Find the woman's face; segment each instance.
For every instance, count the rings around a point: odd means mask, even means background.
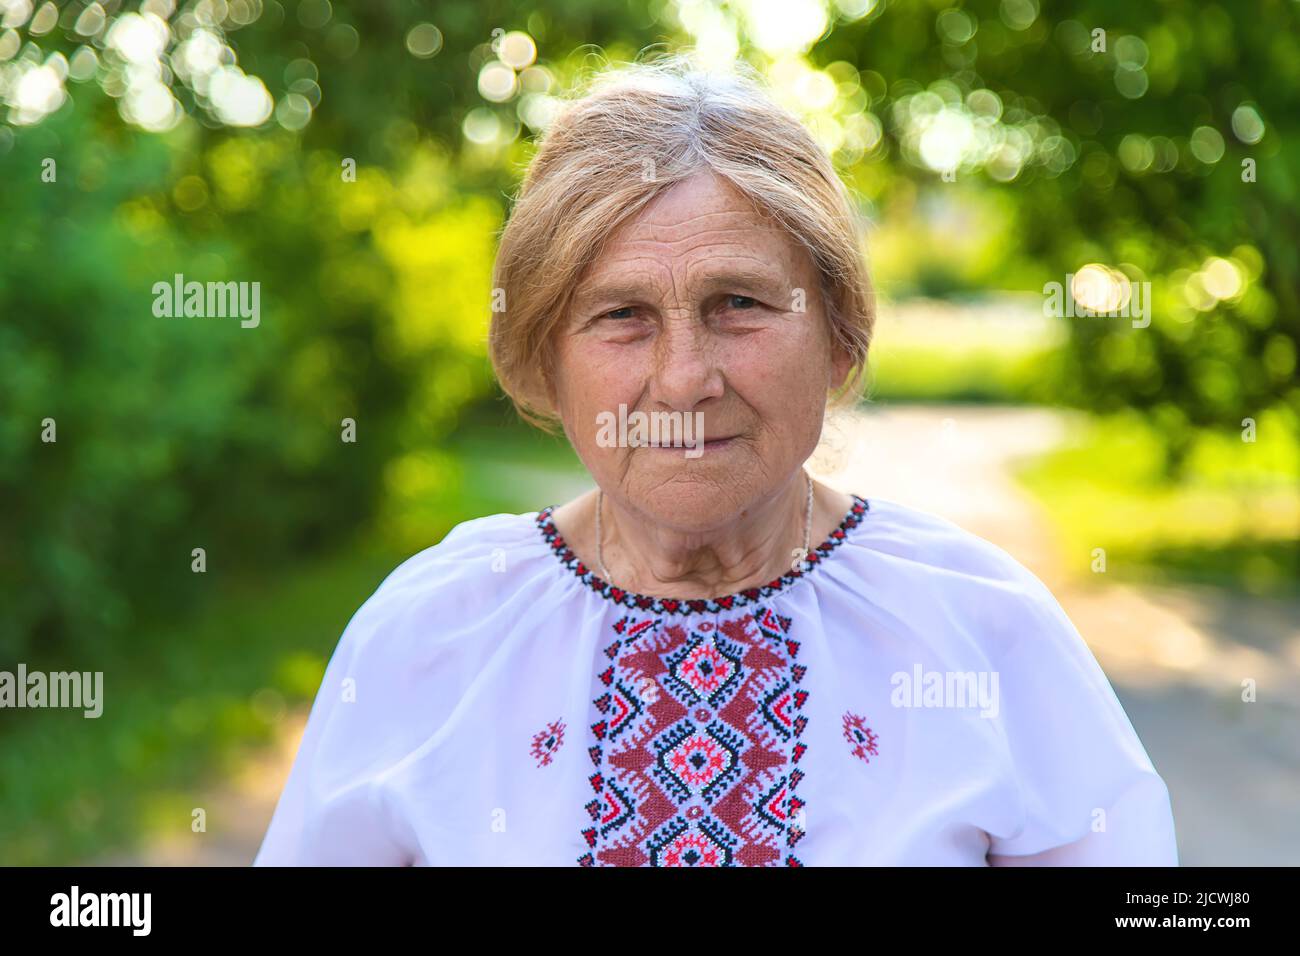
[[[852,360],[832,343],[813,260],[779,225],[763,217],[737,189],[711,172],[702,172],[668,189],[612,235],[599,259],[579,279],[569,314],[558,330],[552,394],[570,442],[604,492],[657,524],[687,533],[708,531],[734,520],[742,511],[782,491],[818,444],[828,390],[843,382]],[[620,405],[634,441],[639,413],[644,424],[657,423],[660,442],[678,441],[677,448],[620,445]]]

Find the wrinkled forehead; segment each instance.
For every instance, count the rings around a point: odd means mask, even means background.
[[[673,185],[618,227],[602,246],[600,253],[579,279],[575,293],[585,298],[616,277],[638,273],[704,281],[733,274],[767,282],[777,289],[792,281],[805,279],[811,264],[802,249],[774,219],[725,178],[704,171]]]
[[[610,239],[637,240],[652,239],[667,242],[690,236],[698,231],[729,226],[736,227],[767,228],[773,225],[761,207],[727,179],[709,170],[701,170],[667,188],[615,230]]]

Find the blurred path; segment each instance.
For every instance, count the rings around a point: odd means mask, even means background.
[[[1182,865],[1300,864],[1300,606],[1199,588],[1138,588],[1093,575],[1084,581],[1066,576],[1061,553],[1043,513],[1014,483],[1009,468],[1019,458],[1043,453],[1068,437],[1075,419],[1059,412],[1029,408],[878,406],[833,421],[810,469],[840,489],[888,499],[938,513],[1008,550],[1052,589],[1102,664],[1154,763],[1171,790]],[[254,857],[295,753],[306,713],[285,722],[279,746],[261,755],[208,801],[209,832],[104,862],[162,865],[245,865]],[[532,475],[537,487],[552,487],[557,502],[580,488],[561,475]],[[1256,679],[1260,702],[1247,705],[1240,701],[1240,681],[1247,676]]]
[[[840,489],[893,500],[937,513],[1006,549],[1042,579],[1053,591],[1101,663],[1171,794],[1183,866],[1300,864],[1300,602],[1265,600],[1209,588],[1132,586],[1089,573],[1084,580],[1066,575],[1062,554],[1043,512],[1016,485],[1008,469],[1019,457],[1040,454],[1067,438],[1077,418],[1043,408],[879,407],[846,415],[832,427],[813,463],[819,476]],[[1259,701],[1242,703],[1241,681],[1255,679]],[[1078,555],[1071,564],[1087,568],[1090,555]]]
[[[159,836],[131,852],[115,854],[94,861],[93,865],[120,866],[245,866],[251,863],[258,850],[294,758],[306,721],[307,709],[287,715],[280,725],[275,744],[248,757],[236,774],[214,781],[211,789],[196,796],[195,803],[206,811],[206,832],[196,834],[183,829],[170,837]]]

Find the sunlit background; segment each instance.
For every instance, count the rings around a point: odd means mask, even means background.
[[[493,384],[484,352],[494,241],[535,140],[568,92],[603,65],[690,47],[712,69],[750,61],[825,146],[861,204],[880,313],[869,388],[859,409],[833,418],[813,467],[843,489],[936,510],[1005,547],[1052,586],[1104,666],[1172,793],[1184,864],[1300,861],[1300,302],[1300,3],[952,0],[566,0],[562,2],[230,0],[64,3],[0,0],[0,669],[104,671],[105,713],[0,710],[0,863],[137,862],[247,864],[259,843],[326,661],[350,615],[394,565],[471,516],[558,504],[589,485],[566,445],[521,427]],[[156,317],[152,286],[179,273],[187,280],[261,282],[261,320]],[[342,420],[355,421],[356,442],[340,440]]]

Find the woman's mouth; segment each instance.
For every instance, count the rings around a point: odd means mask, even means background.
[[[659,451],[685,453],[689,456],[695,457],[705,452],[715,452],[724,450],[736,443],[738,437],[734,435],[707,439],[701,443],[692,441],[644,446]]]

